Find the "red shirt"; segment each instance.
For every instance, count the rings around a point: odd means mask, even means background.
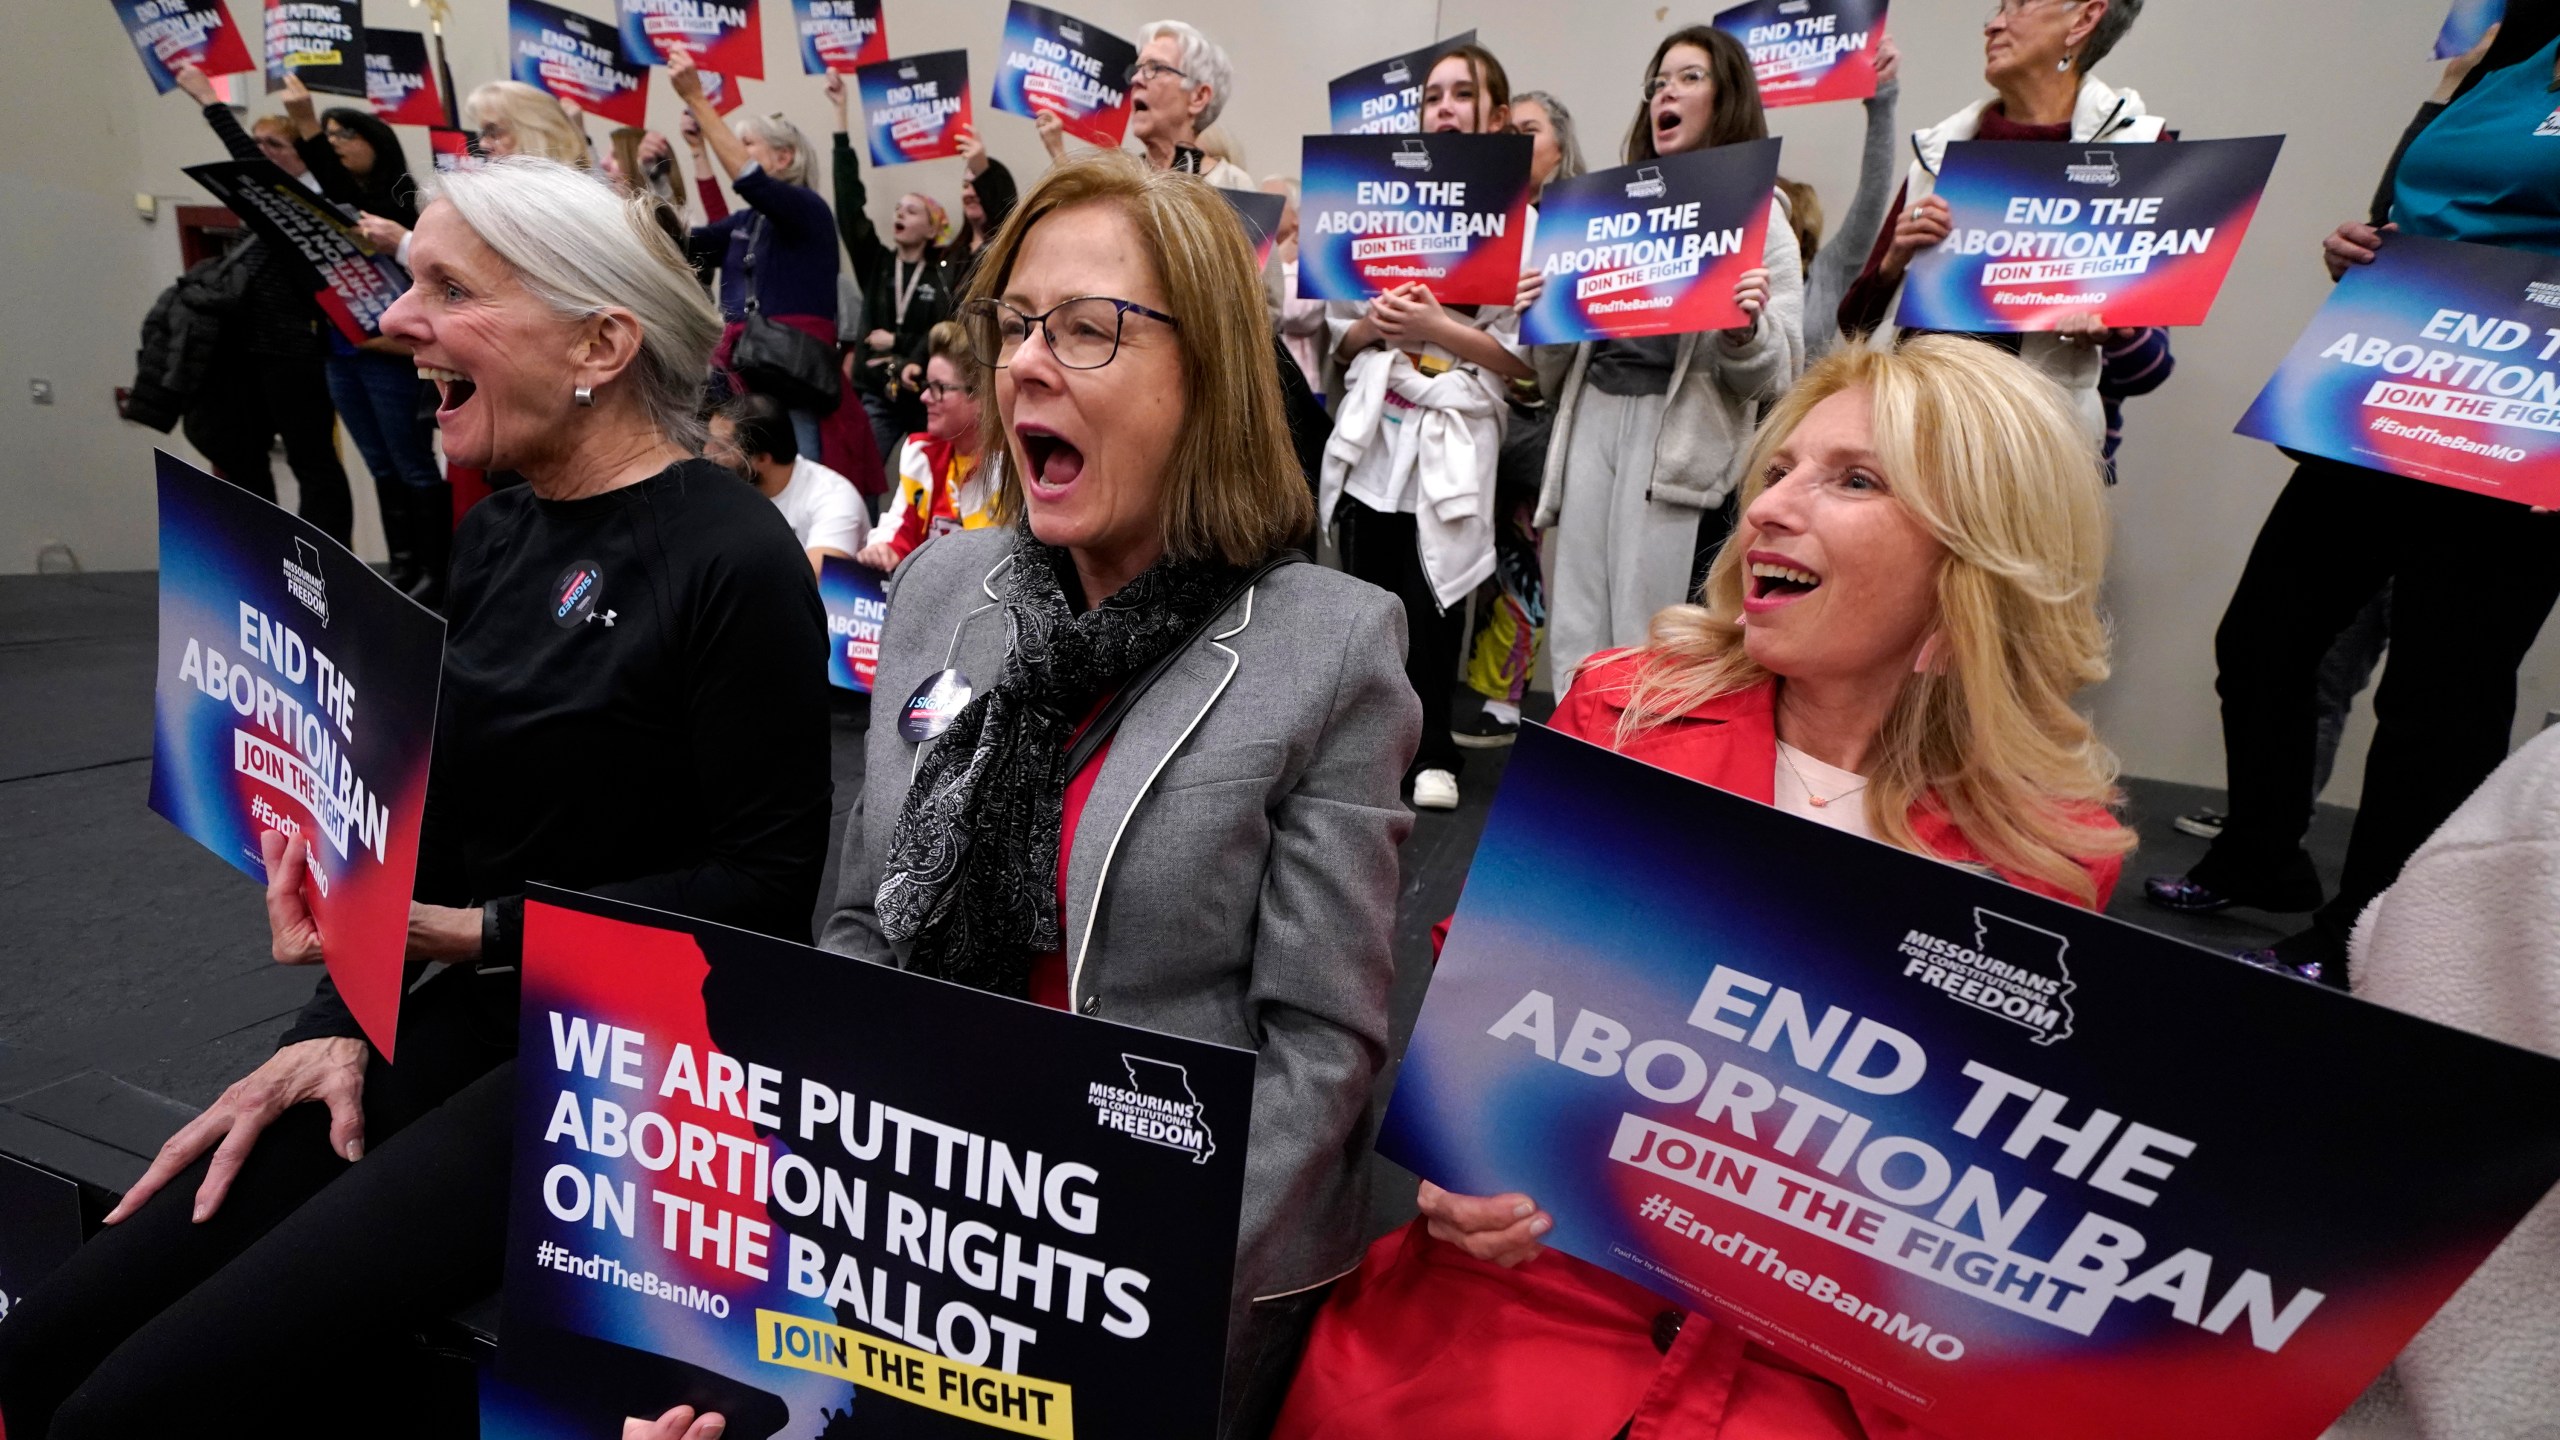
[[[1107,739],[1076,774],[1071,776],[1064,792],[1056,878],[1058,911],[1063,938],[1067,908],[1067,871],[1081,814],[1112,744]],[[1028,998],[1051,1008],[1067,1010],[1072,1008],[1069,961],[1063,947],[1036,958],[1032,968]],[[1098,700],[1067,742],[1069,749],[1112,698],[1108,693]]]
[[[1923,1440],[1929,1434],[1699,1313],[1685,1313],[1645,1288],[1557,1250],[1506,1270],[1431,1237],[1420,1219],[1373,1244],[1357,1271],[1338,1285],[1317,1320],[1273,1440],[1398,1440],[1421,1435],[1465,1436],[1470,1440],[1605,1440],[1627,1425],[1629,1440]],[[1765,804],[1772,799],[1776,761],[1773,687],[1765,686],[1708,702],[1619,746],[1615,732],[1636,667],[1633,652],[1595,658],[1565,696],[1552,721],[1554,728]],[[1912,816],[1922,846],[1947,861],[1978,864],[1981,857],[1942,816],[1925,810]],[[2085,862],[2102,907],[2122,864],[2109,857]],[[2013,883],[2065,900],[2053,887],[2005,875]]]

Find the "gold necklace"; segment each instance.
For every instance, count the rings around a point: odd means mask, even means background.
[[[1867,782],[1862,779],[1859,784],[1825,799],[1816,792],[1792,758],[1789,747],[1783,742],[1778,743],[1778,752],[1780,758],[1804,790],[1811,804],[1816,808],[1826,808],[1832,803],[1866,788]]]

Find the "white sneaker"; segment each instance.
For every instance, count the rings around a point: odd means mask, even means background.
[[[1457,807],[1459,800],[1458,786],[1454,774],[1447,770],[1434,768],[1420,771],[1414,778],[1412,790],[1412,804],[1417,809],[1447,811]]]

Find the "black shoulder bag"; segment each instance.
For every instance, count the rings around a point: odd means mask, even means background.
[[[832,346],[804,332],[765,317],[759,308],[756,254],[767,220],[760,213],[749,236],[743,266],[748,288],[744,329],[731,351],[731,365],[751,392],[770,395],[790,409],[832,413],[841,398],[841,379]]]

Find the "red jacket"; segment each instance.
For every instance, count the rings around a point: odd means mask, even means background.
[[[1626,1426],[1628,1440],[1924,1440],[1927,1433],[1700,1314],[1685,1314],[1647,1289],[1558,1251],[1506,1270],[1429,1236],[1420,1219],[1373,1244],[1359,1269],[1336,1288],[1317,1321],[1273,1440],[1393,1440],[1443,1434],[1477,1440],[1608,1440]],[[1622,749],[1630,756],[1765,804],[1772,800],[1777,759],[1772,686],[1704,703],[1677,720],[1649,728]],[[1588,665],[1551,722],[1566,734],[1613,747],[1636,657],[1625,652]],[[1913,816],[1921,844],[1944,860],[1978,865],[1982,858],[1941,815],[1926,810]],[[2121,870],[2118,857],[2085,861],[2103,906]],[[2049,886],[2004,876],[2020,886],[2065,899]]]

